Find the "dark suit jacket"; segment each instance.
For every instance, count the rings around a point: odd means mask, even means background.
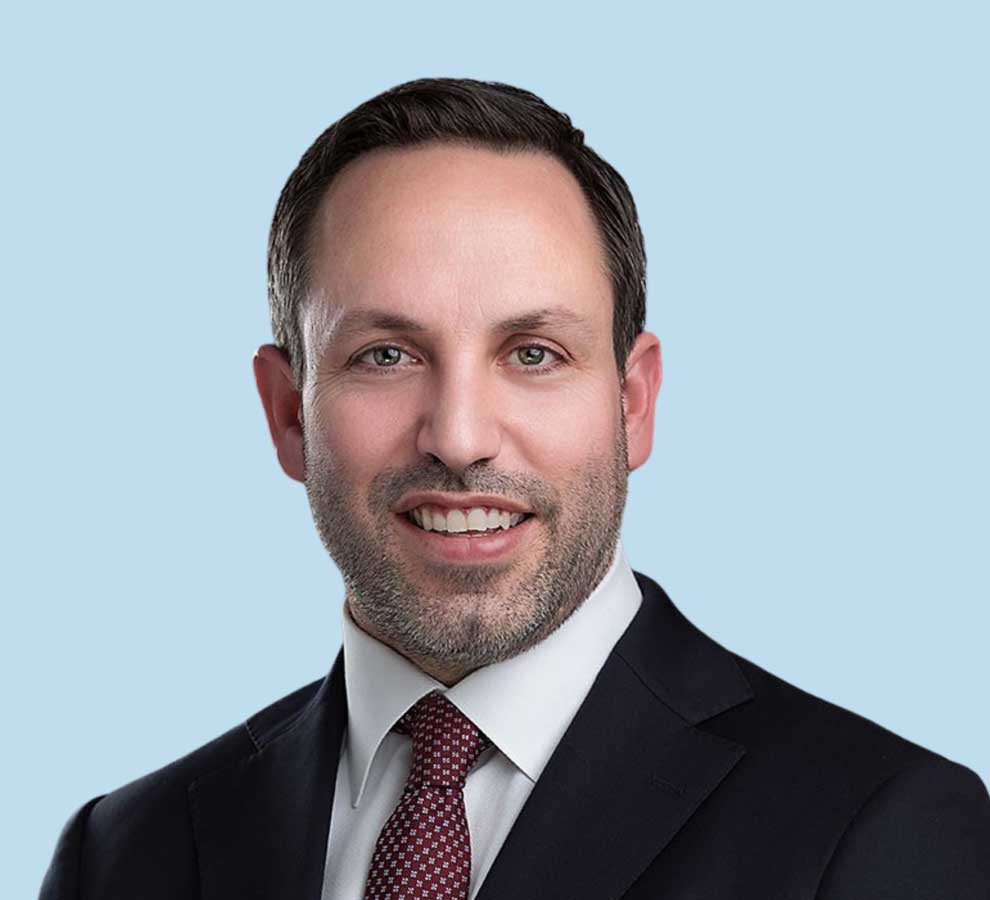
[[[636,572],[644,597],[640,611],[615,647],[523,808],[481,888],[479,900],[519,898],[711,900],[853,900],[900,898],[986,900],[990,895],[990,797],[975,772],[892,733],[866,719],[802,691],[717,644],[688,621],[653,580]],[[347,715],[342,660],[339,655],[328,676],[290,694],[217,739],[163,768],[82,806],[65,825],[41,890],[42,900],[194,900],[319,900],[337,763]]]

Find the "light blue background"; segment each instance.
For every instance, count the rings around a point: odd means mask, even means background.
[[[316,536],[303,488],[278,468],[252,378],[251,353],[269,338],[265,284],[266,233],[280,188],[304,149],[327,124],[380,90],[421,75],[468,76],[520,84],[570,114],[591,145],[623,172],[637,200],[649,250],[648,327],[662,338],[665,366],[652,459],[631,477],[623,540],[633,566],[659,581],[689,618],[720,642],[773,672],[990,777],[987,537],[988,241],[987,6],[979,2],[818,3],[569,4],[376,4],[359,14],[331,4],[253,10],[243,5],[21,5],[4,26],[3,273],[5,421],[3,453],[3,840],[2,896],[34,896],[62,825],[79,804],[183,755],[328,668],[339,646],[340,578]]]

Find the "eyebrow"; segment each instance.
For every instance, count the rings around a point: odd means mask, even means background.
[[[594,329],[586,318],[563,306],[551,306],[517,314],[495,323],[490,330],[494,335],[502,335],[518,331],[534,330],[554,326],[571,329],[590,341],[594,336]],[[336,325],[332,339],[339,340],[370,330],[401,331],[416,334],[424,334],[430,330],[429,326],[405,315],[386,310],[358,308],[346,311]]]

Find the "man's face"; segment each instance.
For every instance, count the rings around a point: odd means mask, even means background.
[[[304,313],[308,366],[301,404],[306,487],[318,533],[345,580],[348,609],[358,625],[448,683],[483,665],[511,657],[542,639],[565,619],[595,587],[608,569],[620,531],[629,471],[620,384],[612,347],[612,293],[592,215],[576,181],[558,161],[536,152],[506,156],[463,146],[429,145],[371,153],[350,164],[332,183],[314,224],[310,306]],[[533,516],[497,538],[425,532],[401,512],[411,494],[427,491],[447,494],[443,506],[468,510],[456,495],[487,494],[528,510]],[[419,322],[419,329],[384,322],[357,327],[359,315],[388,314]],[[547,310],[546,323],[497,329],[498,323]]]

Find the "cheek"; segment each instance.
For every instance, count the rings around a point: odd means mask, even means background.
[[[600,455],[614,443],[619,425],[619,400],[603,391],[577,390],[567,393],[561,393],[551,401],[518,411],[515,421],[520,434],[527,433],[532,435],[532,442],[541,446],[545,455],[547,448],[562,460],[577,462],[595,454]]]
[[[377,472],[394,462],[396,454],[409,439],[409,403],[370,402],[359,397],[353,397],[344,402],[323,405],[320,410],[320,426],[321,436],[337,463],[353,473],[366,471]]]

